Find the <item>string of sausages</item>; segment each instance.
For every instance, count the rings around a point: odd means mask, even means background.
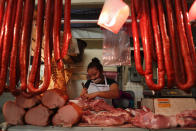
[[[9,90],[14,95],[22,94],[28,97],[39,94],[47,90],[50,81],[51,73],[51,59],[53,51],[54,53],[54,57],[59,69],[63,69],[63,63],[62,59],[67,55],[70,40],[72,36],[71,33],[70,20],[71,0],[64,0],[65,5],[63,9],[63,0],[38,0],[37,6],[36,25],[36,41],[31,69],[29,68],[31,39],[31,35],[34,16],[35,4],[35,0],[0,0],[0,95],[6,90]],[[144,76],[147,86],[152,90],[160,90],[166,86],[169,88],[176,86],[183,90],[187,90],[196,85],[196,57],[190,22],[188,24],[188,13],[186,0],[131,0],[132,33],[134,45],[134,54],[137,72]],[[41,48],[44,47],[44,79],[41,87],[39,84],[40,79],[41,57]],[[61,49],[60,41],[61,43],[60,36],[62,15],[64,15],[64,23],[63,44]],[[154,63],[156,63],[158,70],[158,81],[154,83],[153,70]],[[141,36],[141,43],[143,48],[145,65],[145,69],[144,70],[141,61],[140,40],[139,40]],[[6,79],[9,75],[9,80]]]
[[[35,0],[0,0],[0,95],[6,90],[10,91],[13,95],[17,95],[22,94],[27,97],[30,97],[42,93],[48,89],[50,81],[51,75],[51,62],[52,52],[54,52],[54,56],[59,68],[63,68],[63,63],[62,59],[67,54],[69,42],[71,38],[70,19],[71,0],[64,0],[65,5],[64,8],[64,27],[66,28],[64,34],[64,42],[61,50],[60,41],[61,21],[62,17],[63,5],[63,0],[38,0],[37,7],[35,7]],[[32,68],[29,67],[30,63],[30,56],[31,38],[33,23],[33,19],[36,19],[36,34],[34,54],[32,62]],[[42,47],[44,50],[44,79],[42,84],[40,85],[41,52]],[[36,8],[37,9],[36,16],[34,12]],[[7,76],[10,78],[7,81]]]
[[[144,76],[146,84],[151,90],[160,90],[166,86],[166,87],[170,88],[175,86],[183,90],[187,90],[196,85],[196,56],[194,44],[192,35],[191,26],[188,20],[189,20],[186,0],[139,0],[131,0],[131,4],[132,32],[134,47],[134,55],[136,68],[139,74]],[[141,37],[144,55],[145,69],[142,68],[140,49],[140,44],[139,37]],[[156,84],[153,79],[153,65],[155,62],[158,67],[158,80]],[[154,59],[154,48],[156,51],[156,59]],[[138,7],[139,2],[142,8]],[[152,34],[150,30],[154,32]]]

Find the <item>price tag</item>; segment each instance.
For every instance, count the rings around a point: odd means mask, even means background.
[[[157,99],[158,101],[158,107],[161,108],[170,108],[171,106],[170,101],[169,103],[169,99]]]

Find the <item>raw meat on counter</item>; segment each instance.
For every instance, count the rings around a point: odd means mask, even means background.
[[[127,124],[132,124],[137,127],[144,128],[155,129],[170,128],[179,127],[177,126],[184,127],[192,127],[196,126],[196,122],[195,115],[196,110],[186,111],[183,112],[179,114],[172,116],[166,116],[158,114],[154,114],[151,110],[146,107],[142,107],[142,109],[127,109],[125,110],[121,109],[112,107],[114,106],[109,105],[102,100],[101,99],[91,100],[89,101],[81,98],[77,98],[77,99],[72,102],[74,102],[80,106],[83,110],[82,122],[85,122],[81,124],[79,125],[85,126],[83,125],[90,126],[88,125],[101,126],[121,126]]]
[[[179,127],[177,126],[184,127],[196,127],[196,119],[195,114],[196,110],[191,110],[187,111],[187,110],[175,115],[171,116],[167,116],[156,114],[155,114],[148,109],[149,108],[144,107],[141,109],[132,110],[134,109],[128,109],[129,112],[134,116],[132,120],[132,124],[138,127],[145,128],[153,129],[170,128]]]
[[[82,120],[84,122],[86,122],[91,125],[95,125],[108,126],[113,126],[122,125],[126,123],[130,123],[131,122],[131,118],[130,114],[126,110],[120,109],[114,109],[116,110],[108,111],[101,111],[97,113],[92,112],[88,111],[84,114],[83,113]]]
[[[97,111],[97,112],[100,111],[112,111],[116,109],[112,106],[106,103],[104,100],[100,99],[96,99],[96,100],[89,101],[89,104],[90,110]]]
[[[140,109],[132,110],[134,109],[129,109],[127,110],[131,112],[130,113],[134,116],[132,120],[132,124],[138,127],[144,128],[155,129],[168,128],[177,127],[177,123],[176,118],[175,116],[169,116],[171,117],[160,115],[156,115],[147,108],[145,107],[142,108],[144,109]]]
[[[24,114],[25,116],[25,111],[22,107],[18,106],[15,102],[11,101],[8,101],[4,103],[3,108],[3,113],[5,120],[8,124],[15,125],[22,125],[24,124],[23,120]]]
[[[126,123],[130,123],[131,122],[131,118],[130,113],[125,110],[121,109],[114,108],[113,106],[109,105],[102,99],[90,100],[90,101],[85,99],[79,98],[78,98],[75,100],[72,101],[74,102],[80,106],[83,110],[82,122],[88,123],[88,125],[109,126],[117,126],[122,125]]]
[[[26,114],[25,115],[25,121],[27,124],[39,126],[46,126],[48,125],[50,120],[49,119],[49,118],[52,113],[52,111],[51,111],[47,108],[45,107],[41,104],[28,110]]]
[[[186,110],[176,115],[178,123],[181,127],[196,127],[196,110]]]
[[[120,116],[116,116],[112,114],[114,113],[108,112],[101,112],[97,113],[93,113],[95,114],[92,113],[91,115],[83,115],[82,120],[83,118],[83,121],[88,123],[90,125],[94,125],[109,126],[114,126],[123,125],[125,122],[124,118]]]
[[[79,97],[74,100],[70,100],[79,106],[84,110],[90,110],[98,112],[99,111],[108,111],[115,110],[115,108],[113,106],[109,105],[102,99],[90,100],[90,101],[86,99],[83,99],[80,97]]]
[[[182,112],[176,115],[179,117],[191,117],[196,119],[196,110],[186,110]]]

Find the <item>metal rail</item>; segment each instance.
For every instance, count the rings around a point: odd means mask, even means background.
[[[70,23],[97,23],[99,21],[97,20],[83,20],[75,19],[70,21],[72,22]],[[133,21],[131,19],[127,19],[126,23],[131,23]],[[61,23],[65,22],[63,21],[65,20],[61,20]],[[139,20],[136,21],[139,22]]]

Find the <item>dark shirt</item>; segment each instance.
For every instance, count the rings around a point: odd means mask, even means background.
[[[114,80],[109,78],[106,78],[107,83],[109,86],[113,84],[114,83],[118,83]],[[87,90],[89,86],[92,81],[91,80],[87,80],[87,82],[85,84],[85,88],[87,88]],[[98,83],[101,84],[105,84],[105,80],[103,83]]]

